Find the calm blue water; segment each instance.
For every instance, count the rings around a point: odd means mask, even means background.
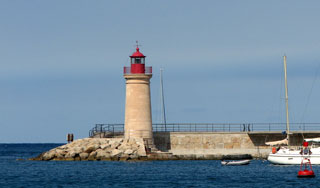
[[[247,166],[221,166],[220,161],[164,161],[142,162],[113,162],[93,161],[83,162],[27,161],[17,161],[16,159],[21,158],[25,159],[36,156],[42,152],[58,146],[58,144],[0,144],[0,187],[320,187],[320,166],[313,166],[317,177],[312,179],[298,179],[296,176],[300,166],[274,166],[265,161],[257,160],[253,160],[251,164]]]

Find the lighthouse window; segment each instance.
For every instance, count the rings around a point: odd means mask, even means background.
[[[136,64],[141,64],[141,59],[140,58],[136,58],[135,61]]]

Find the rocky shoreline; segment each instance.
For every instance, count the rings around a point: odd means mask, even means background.
[[[33,160],[50,161],[50,160],[57,161],[80,161],[111,160],[142,160],[147,157],[147,156],[143,139],[135,138],[128,139],[116,138],[83,138],[85,139],[80,139],[68,144],[60,146],[43,153],[36,157],[29,159]]]

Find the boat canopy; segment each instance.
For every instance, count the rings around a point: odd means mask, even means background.
[[[287,138],[279,141],[266,142],[265,144],[271,146],[284,145],[288,145],[288,139]]]

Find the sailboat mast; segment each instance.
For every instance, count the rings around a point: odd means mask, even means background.
[[[164,123],[164,127],[165,131],[167,131],[166,126],[166,119],[165,106],[164,97],[163,84],[163,80],[162,76],[163,68],[160,68],[160,85],[161,101],[161,109],[162,113],[161,111],[162,117],[162,123]]]
[[[289,117],[288,102],[288,91],[287,76],[287,66],[286,57],[284,54],[284,66],[285,82],[285,94],[286,110],[286,129],[287,135],[288,145],[290,145],[290,140],[289,142],[290,135],[289,137],[290,132],[289,121]]]

